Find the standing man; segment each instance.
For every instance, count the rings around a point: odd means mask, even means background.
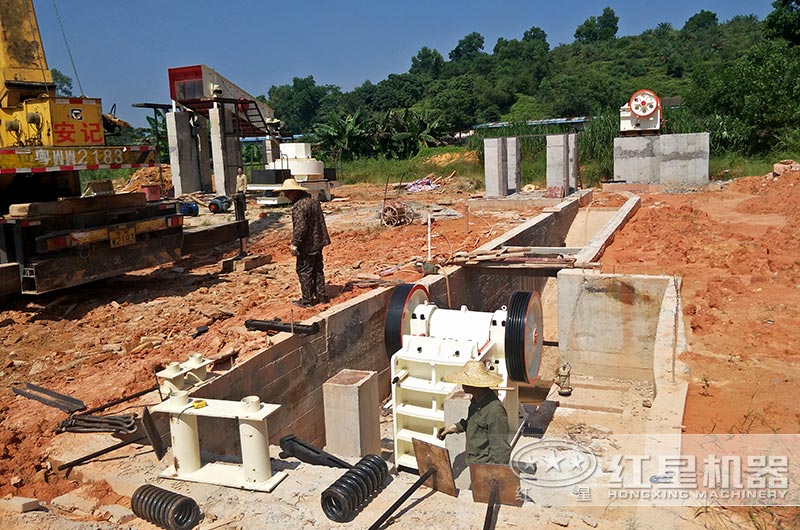
[[[444,377],[444,381],[461,384],[465,393],[472,395],[467,418],[446,427],[439,432],[438,437],[442,441],[448,434],[466,432],[466,441],[467,463],[486,463],[508,465],[510,461],[511,448],[509,442],[510,429],[506,410],[494,391],[489,387],[494,387],[502,383],[502,377],[494,373],[490,373],[482,361],[467,361],[462,370]]]
[[[236,192],[246,193],[247,187],[247,177],[243,170],[242,166],[237,168],[236,183]]]
[[[331,243],[322,210],[319,201],[308,193],[307,189],[299,185],[294,178],[287,178],[277,191],[281,192],[293,203],[292,210],[293,234],[290,246],[290,251],[297,259],[295,268],[299,278],[301,289],[301,298],[293,303],[302,307],[309,307],[319,303],[328,303],[328,298],[325,292],[325,283],[323,267],[323,248]]]

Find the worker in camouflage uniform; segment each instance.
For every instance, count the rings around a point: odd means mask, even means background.
[[[295,179],[289,178],[284,181],[278,191],[282,192],[293,204],[292,209],[293,234],[290,246],[290,251],[297,259],[295,268],[299,278],[301,289],[301,298],[292,303],[304,307],[309,307],[319,303],[328,303],[328,298],[325,292],[325,283],[323,267],[323,248],[331,243],[320,203],[317,199],[309,194],[307,189],[299,185]]]
[[[484,463],[509,465],[511,451],[509,440],[510,430],[507,413],[494,390],[490,388],[502,384],[502,377],[489,371],[482,361],[467,361],[462,370],[444,377],[444,381],[461,384],[464,392],[472,395],[467,417],[452,425],[447,426],[439,432],[438,437],[441,441],[449,434],[466,432],[466,441],[467,463]]]

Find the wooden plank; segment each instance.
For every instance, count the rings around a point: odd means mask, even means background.
[[[9,209],[9,215],[13,217],[33,217],[55,215],[67,215],[112,209],[144,207],[146,203],[146,197],[144,193],[135,192],[111,195],[100,195],[82,198],[72,198],[49,202],[18,204],[11,205]]]
[[[206,250],[228,243],[235,241],[240,238],[244,238],[249,236],[249,226],[247,221],[234,221],[206,227],[200,227],[188,229],[184,229],[182,249],[180,254],[185,255]]]
[[[530,250],[526,251],[526,254],[541,255],[559,254],[564,255],[574,255],[580,252],[583,247],[531,247]]]

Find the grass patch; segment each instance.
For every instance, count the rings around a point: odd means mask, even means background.
[[[709,176],[711,180],[726,180],[746,176],[761,176],[772,172],[773,164],[783,158],[772,158],[768,159],[752,158],[745,158],[739,155],[724,154],[717,156],[713,156],[710,160]]]
[[[446,146],[448,147],[427,148],[422,150],[416,156],[406,160],[387,159],[382,157],[376,158],[362,158],[354,161],[341,163],[337,172],[337,179],[344,184],[365,183],[384,184],[388,176],[390,182],[412,182],[433,173],[437,176],[446,176],[455,171],[458,178],[469,178],[482,185],[483,181],[483,168],[482,163],[469,156],[470,151],[464,147]],[[431,158],[440,155],[453,155],[441,163],[431,163]]]

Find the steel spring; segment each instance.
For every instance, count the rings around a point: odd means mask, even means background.
[[[166,530],[189,530],[195,527],[199,522],[201,515],[200,509],[194,499],[148,484],[138,487],[131,499],[131,507],[135,515]]]
[[[386,462],[381,458],[375,455],[366,455],[322,493],[321,502],[324,513],[330,519],[337,522],[343,522],[352,518],[355,514],[367,501],[378,493],[388,475],[388,468]]]

